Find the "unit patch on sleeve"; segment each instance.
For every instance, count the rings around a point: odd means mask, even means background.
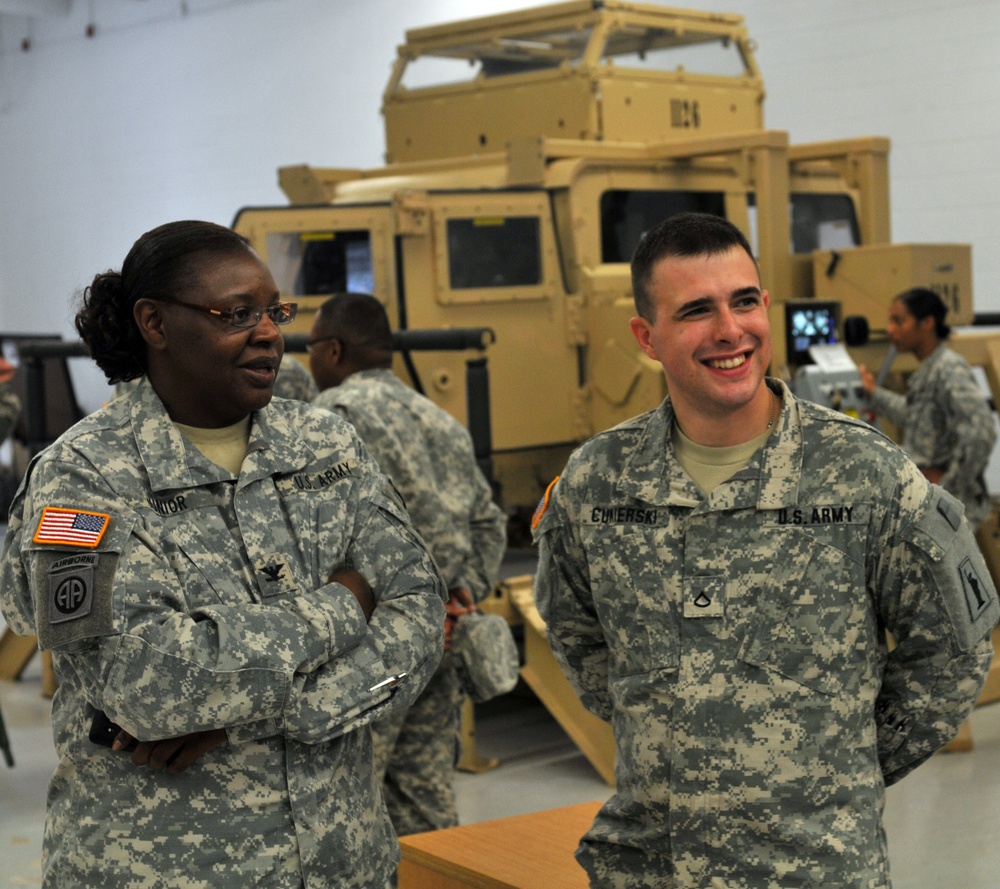
[[[36,544],[53,544],[92,548],[97,546],[110,524],[110,515],[101,513],[54,507],[45,507],[33,539]]]
[[[971,622],[975,623],[986,611],[991,602],[992,598],[989,587],[980,576],[971,558],[965,558],[959,566],[959,572]]]
[[[85,617],[90,614],[93,602],[94,575],[99,559],[98,553],[87,553],[68,557],[52,563],[48,569],[49,601],[49,624],[57,624]]]

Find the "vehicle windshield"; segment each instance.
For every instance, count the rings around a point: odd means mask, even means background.
[[[591,43],[595,38],[595,26],[558,29],[521,30],[508,36],[490,35],[427,49],[408,62],[400,85],[407,89],[471,82],[481,77],[488,78],[582,65],[592,57],[601,65],[648,71],[684,72],[738,77],[751,73],[736,43],[726,35],[688,30],[624,23],[611,29],[602,41],[600,32],[596,36],[604,44],[589,55]]]

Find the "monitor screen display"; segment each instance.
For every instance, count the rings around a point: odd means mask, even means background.
[[[838,303],[815,301],[786,302],[786,348],[789,364],[799,365],[810,363],[809,347],[818,344],[833,344],[839,341],[837,332],[839,309]]]

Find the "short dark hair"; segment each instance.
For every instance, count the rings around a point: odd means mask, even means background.
[[[724,218],[713,214],[694,212],[686,212],[669,216],[643,235],[633,255],[631,263],[632,287],[637,314],[652,323],[655,311],[648,289],[654,266],[665,257],[687,257],[713,255],[726,252],[736,246],[741,247],[757,265],[750,245],[741,230]]]
[[[937,293],[929,289],[917,287],[903,292],[894,297],[893,301],[901,301],[913,317],[920,321],[929,316],[934,317],[935,327],[935,335],[941,340],[947,339],[951,331],[950,325],[945,324],[944,319],[947,313],[947,308],[943,301]]]
[[[75,326],[88,348],[91,356],[105,374],[109,383],[128,381],[143,375],[147,367],[146,345],[133,318],[133,307],[139,298],[175,298],[196,286],[202,263],[207,258],[243,252],[253,252],[248,240],[231,229],[209,222],[186,220],[164,224],[145,233],[134,243],[124,261],[120,272],[110,270],[96,275],[92,282],[83,292],[75,319]]]
[[[324,336],[332,336],[340,340],[344,355],[361,367],[389,367],[392,361],[392,333],[387,313],[381,302],[373,295],[355,292],[339,292],[334,294],[321,305],[318,311],[316,332]]]

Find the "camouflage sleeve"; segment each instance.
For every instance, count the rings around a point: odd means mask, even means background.
[[[956,446],[951,455],[941,485],[947,490],[955,490],[955,481],[979,478],[985,470],[997,439],[996,424],[993,413],[974,378],[968,373],[955,373],[948,377],[944,394],[946,412],[951,417]]]
[[[906,396],[878,386],[872,396],[872,400],[876,413],[894,425],[901,427],[905,424],[907,413],[907,403]]]
[[[887,785],[900,780],[953,737],[974,706],[986,678],[992,657],[991,632],[1000,615],[996,590],[959,503],[942,489],[925,484],[914,466],[906,464],[907,477],[899,491],[899,523],[888,521],[880,541],[876,600],[882,620],[896,642],[889,654],[876,708],[879,758]]]
[[[347,656],[330,661],[308,674],[297,676],[282,718],[282,734],[307,743],[324,742],[368,723],[389,709],[406,708],[415,700],[437,667],[445,647],[443,638],[445,587],[431,559],[400,508],[390,498],[372,490],[365,499],[355,526],[349,561],[370,582],[378,601],[369,624],[367,639]],[[249,739],[267,728],[267,721],[230,730],[230,739]]]
[[[7,529],[4,542],[3,554],[0,558],[0,609],[6,622],[15,633],[22,636],[31,636],[35,634],[34,615],[34,606],[19,556],[23,524],[22,517],[25,482],[23,479],[10,508]]]
[[[139,739],[157,739],[279,716],[293,692],[293,678],[356,649],[367,634],[364,616],[353,595],[338,583],[280,600],[280,604],[216,603],[186,610],[186,593],[165,551],[143,528],[136,515],[103,484],[95,469],[50,460],[38,463],[25,496],[16,501],[2,565],[4,603],[13,603],[21,631],[29,621],[43,648],[53,649],[63,670],[72,671],[81,688],[91,689],[91,702]],[[93,549],[83,552],[34,541],[44,505],[51,503],[91,510],[97,502],[109,521],[107,531]],[[77,571],[88,613],[69,622],[59,615],[59,584],[70,562],[89,564]]]
[[[425,539],[449,588],[460,587],[467,589],[475,603],[484,600],[497,581],[506,544],[506,516],[493,501],[489,484],[476,463],[472,442],[466,430],[448,423],[436,436],[427,460],[449,468],[437,477],[407,493],[413,500],[410,511],[416,526]],[[387,462],[392,462],[391,455],[386,455]]]
[[[540,504],[533,527],[538,550],[538,565],[534,589],[536,605],[546,625],[548,640],[554,655],[587,708],[603,719],[611,719],[612,705],[608,686],[609,652],[592,598],[586,554],[559,500],[559,482],[558,478],[545,494],[552,502]]]
[[[5,442],[12,432],[20,414],[21,405],[17,395],[4,383],[0,388],[0,443]]]
[[[290,353],[285,352],[281,360],[273,392],[274,397],[286,398],[310,403],[318,394],[319,390],[312,376],[303,364]]]
[[[468,518],[469,532],[471,536],[470,550],[459,575],[461,585],[469,590],[475,603],[481,602],[488,596],[497,582],[507,543],[507,517],[493,499],[489,484],[476,464],[474,457],[470,454],[469,482],[472,505]]]
[[[385,474],[392,478],[403,493],[413,523],[429,548],[448,587],[464,586],[477,602],[485,598],[496,583],[506,545],[506,517],[492,499],[491,489],[476,462],[471,437],[452,421],[435,430],[431,444],[414,442],[412,447],[426,449],[421,454],[400,454],[394,442],[402,439],[385,434],[392,421],[375,412],[328,401],[321,396],[319,403],[338,413],[351,423]],[[443,471],[434,471],[433,466],[448,467]],[[405,424],[396,431],[409,428]]]

